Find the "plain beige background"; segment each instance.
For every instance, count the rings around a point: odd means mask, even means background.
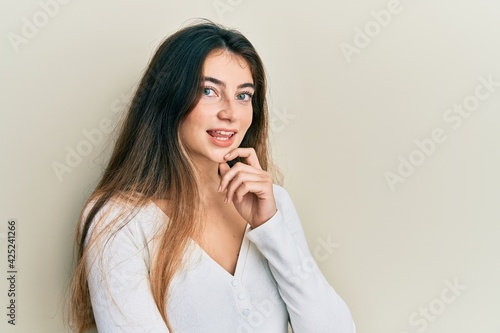
[[[7,325],[7,279],[0,278],[1,332],[65,332],[61,319],[61,298],[71,270],[72,238],[80,208],[96,182],[109,154],[104,144],[156,47],[163,38],[186,24],[190,18],[203,17],[240,29],[255,44],[265,63],[269,79],[273,153],[301,217],[311,250],[327,278],[349,305],[360,333],[500,332],[500,210],[500,130],[500,20],[500,3],[496,0],[456,1],[448,0],[266,1],[262,0],[112,1],[1,0],[0,81],[1,182],[0,207],[1,275],[6,276],[6,230],[8,218],[18,219],[18,273],[17,326]]]

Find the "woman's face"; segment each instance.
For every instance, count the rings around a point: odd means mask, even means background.
[[[240,145],[246,132],[252,123],[252,97],[254,93],[254,86],[251,72],[247,63],[242,57],[222,50],[217,50],[209,54],[204,63],[202,96],[195,108],[190,112],[180,127],[181,140],[188,149],[194,161],[204,163],[211,161],[220,163],[224,161],[223,157],[230,151]]]

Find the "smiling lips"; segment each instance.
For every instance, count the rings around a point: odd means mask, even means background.
[[[220,147],[227,147],[231,145],[233,143],[235,134],[237,133],[236,131],[226,130],[208,130],[207,132],[210,136],[211,141],[216,145]]]

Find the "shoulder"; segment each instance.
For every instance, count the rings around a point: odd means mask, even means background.
[[[111,198],[101,207],[92,219],[87,236],[101,234],[102,230],[109,237],[103,237],[109,239],[111,235],[125,234],[132,238],[140,238],[141,240],[152,237],[163,223],[161,223],[161,216],[154,208],[151,201],[138,205],[131,201],[127,201],[123,199]],[[82,217],[82,221],[85,221],[92,208],[96,205],[98,199],[93,199],[86,204],[83,210]]]

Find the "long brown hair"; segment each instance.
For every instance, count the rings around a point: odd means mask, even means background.
[[[254,147],[262,168],[269,171],[270,165],[268,146],[268,114],[266,100],[266,82],[263,64],[253,45],[240,32],[206,21],[180,29],[169,37],[159,46],[140,83],[121,126],[110,160],[98,184],[82,210],[75,238],[76,266],[70,288],[69,324],[79,333],[95,327],[87,279],[88,269],[86,261],[90,248],[108,240],[117,228],[127,224],[133,211],[154,199],[168,198],[174,208],[170,213],[169,220],[159,238],[158,252],[152,260],[149,278],[153,297],[167,327],[171,330],[166,310],[170,282],[182,264],[182,257],[189,238],[201,232],[198,220],[201,213],[201,204],[196,173],[179,137],[179,126],[198,102],[201,95],[203,65],[207,56],[214,50],[226,50],[245,59],[250,68],[255,86],[255,92],[252,100],[253,112],[252,123],[239,147]],[[97,233],[91,227],[98,212],[109,202],[116,199],[125,200],[135,208],[127,213],[127,218],[116,219],[113,225]]]

